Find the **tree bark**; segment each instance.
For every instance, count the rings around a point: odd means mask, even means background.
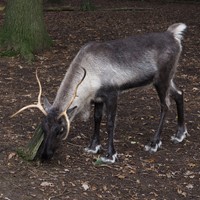
[[[51,42],[50,38],[46,30],[43,14],[43,7],[42,0],[8,0],[6,7],[5,20],[2,28],[0,32],[0,45],[6,47],[19,53],[24,57],[30,61],[33,57],[33,53],[44,49],[50,46]]]

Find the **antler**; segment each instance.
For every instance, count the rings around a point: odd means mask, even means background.
[[[86,71],[83,67],[82,69],[84,70],[84,74],[82,79],[81,80],[77,85],[75,89],[75,92],[72,98],[69,103],[66,107],[66,108],[58,117],[58,119],[62,117],[63,116],[65,117],[67,124],[67,131],[65,137],[64,136],[63,140],[66,140],[68,136],[70,128],[70,124],[69,117],[67,115],[67,110],[72,104],[77,95],[77,91],[79,86],[83,81],[85,78],[86,74]]]
[[[37,104],[34,104],[28,105],[22,108],[11,116],[11,118],[15,116],[21,112],[29,108],[37,108],[41,111],[42,111],[45,116],[47,116],[47,113],[44,109],[41,103],[42,88],[41,85],[40,81],[37,74],[37,68],[36,70],[36,77],[39,87],[38,101]]]

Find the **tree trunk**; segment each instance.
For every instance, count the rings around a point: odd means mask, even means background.
[[[13,50],[21,54],[25,58],[29,60],[33,60],[33,53],[44,49],[50,46],[51,42],[50,38],[46,30],[44,21],[42,0],[8,0],[6,7],[5,19],[4,24],[0,33],[0,45],[5,47],[10,50]]]

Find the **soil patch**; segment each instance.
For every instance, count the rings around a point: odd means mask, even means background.
[[[45,18],[49,33],[54,41],[54,45],[50,50],[36,54],[36,61],[30,66],[19,58],[0,58],[0,92],[0,116],[1,126],[0,133],[1,137],[0,146],[0,199],[21,200],[30,200],[34,199],[49,200],[75,199],[80,200],[109,199],[168,200],[175,199],[179,200],[186,199],[196,200],[200,199],[200,190],[199,186],[200,178],[200,89],[200,42],[199,38],[200,32],[199,26],[200,22],[200,4],[168,4],[125,1],[102,1],[101,8],[118,7],[138,7],[151,9],[140,11],[131,10],[109,11],[103,11],[99,10],[91,12],[45,12]],[[37,100],[38,86],[35,77],[35,70],[39,66],[39,76],[43,86],[44,94],[52,102],[62,79],[70,63],[82,45],[92,40],[103,41],[154,31],[163,31],[176,22],[185,22],[188,26],[188,30],[184,37],[182,54],[175,81],[184,92],[185,96],[185,104],[186,120],[190,136],[182,144],[174,145],[169,139],[176,131],[176,113],[174,102],[169,112],[162,137],[163,148],[156,153],[151,155],[143,150],[144,146],[153,135],[157,127],[159,118],[159,103],[156,93],[153,89],[136,89],[121,95],[119,102],[115,142],[119,157],[119,161],[112,165],[96,167],[92,164],[96,156],[86,154],[83,150],[89,143],[93,128],[93,117],[87,122],[80,123],[79,117],[74,121],[67,141],[62,143],[54,158],[47,163],[31,162],[25,162],[15,154],[16,149],[26,145],[43,116],[38,110],[27,111],[12,120],[8,117],[18,109]],[[106,149],[106,141],[105,122],[102,122],[102,144]],[[3,13],[0,13],[0,22],[2,25]]]

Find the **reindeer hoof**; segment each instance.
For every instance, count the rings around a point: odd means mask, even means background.
[[[161,147],[162,143],[162,141],[159,141],[159,143],[153,144],[152,141],[149,145],[145,145],[145,146],[144,150],[147,151],[151,152],[149,153],[153,153],[157,152],[157,150]]]
[[[101,145],[98,145],[94,148],[96,149],[92,149],[88,147],[84,149],[85,152],[95,154],[99,152],[101,148]]]
[[[189,135],[187,131],[187,129],[179,136],[178,134],[173,136],[171,136],[171,141],[175,144],[182,142],[186,137],[186,136],[190,136]]]
[[[100,157],[99,161],[103,163],[111,164],[115,163],[115,162],[117,159],[117,153],[113,154],[111,158],[107,157]]]

